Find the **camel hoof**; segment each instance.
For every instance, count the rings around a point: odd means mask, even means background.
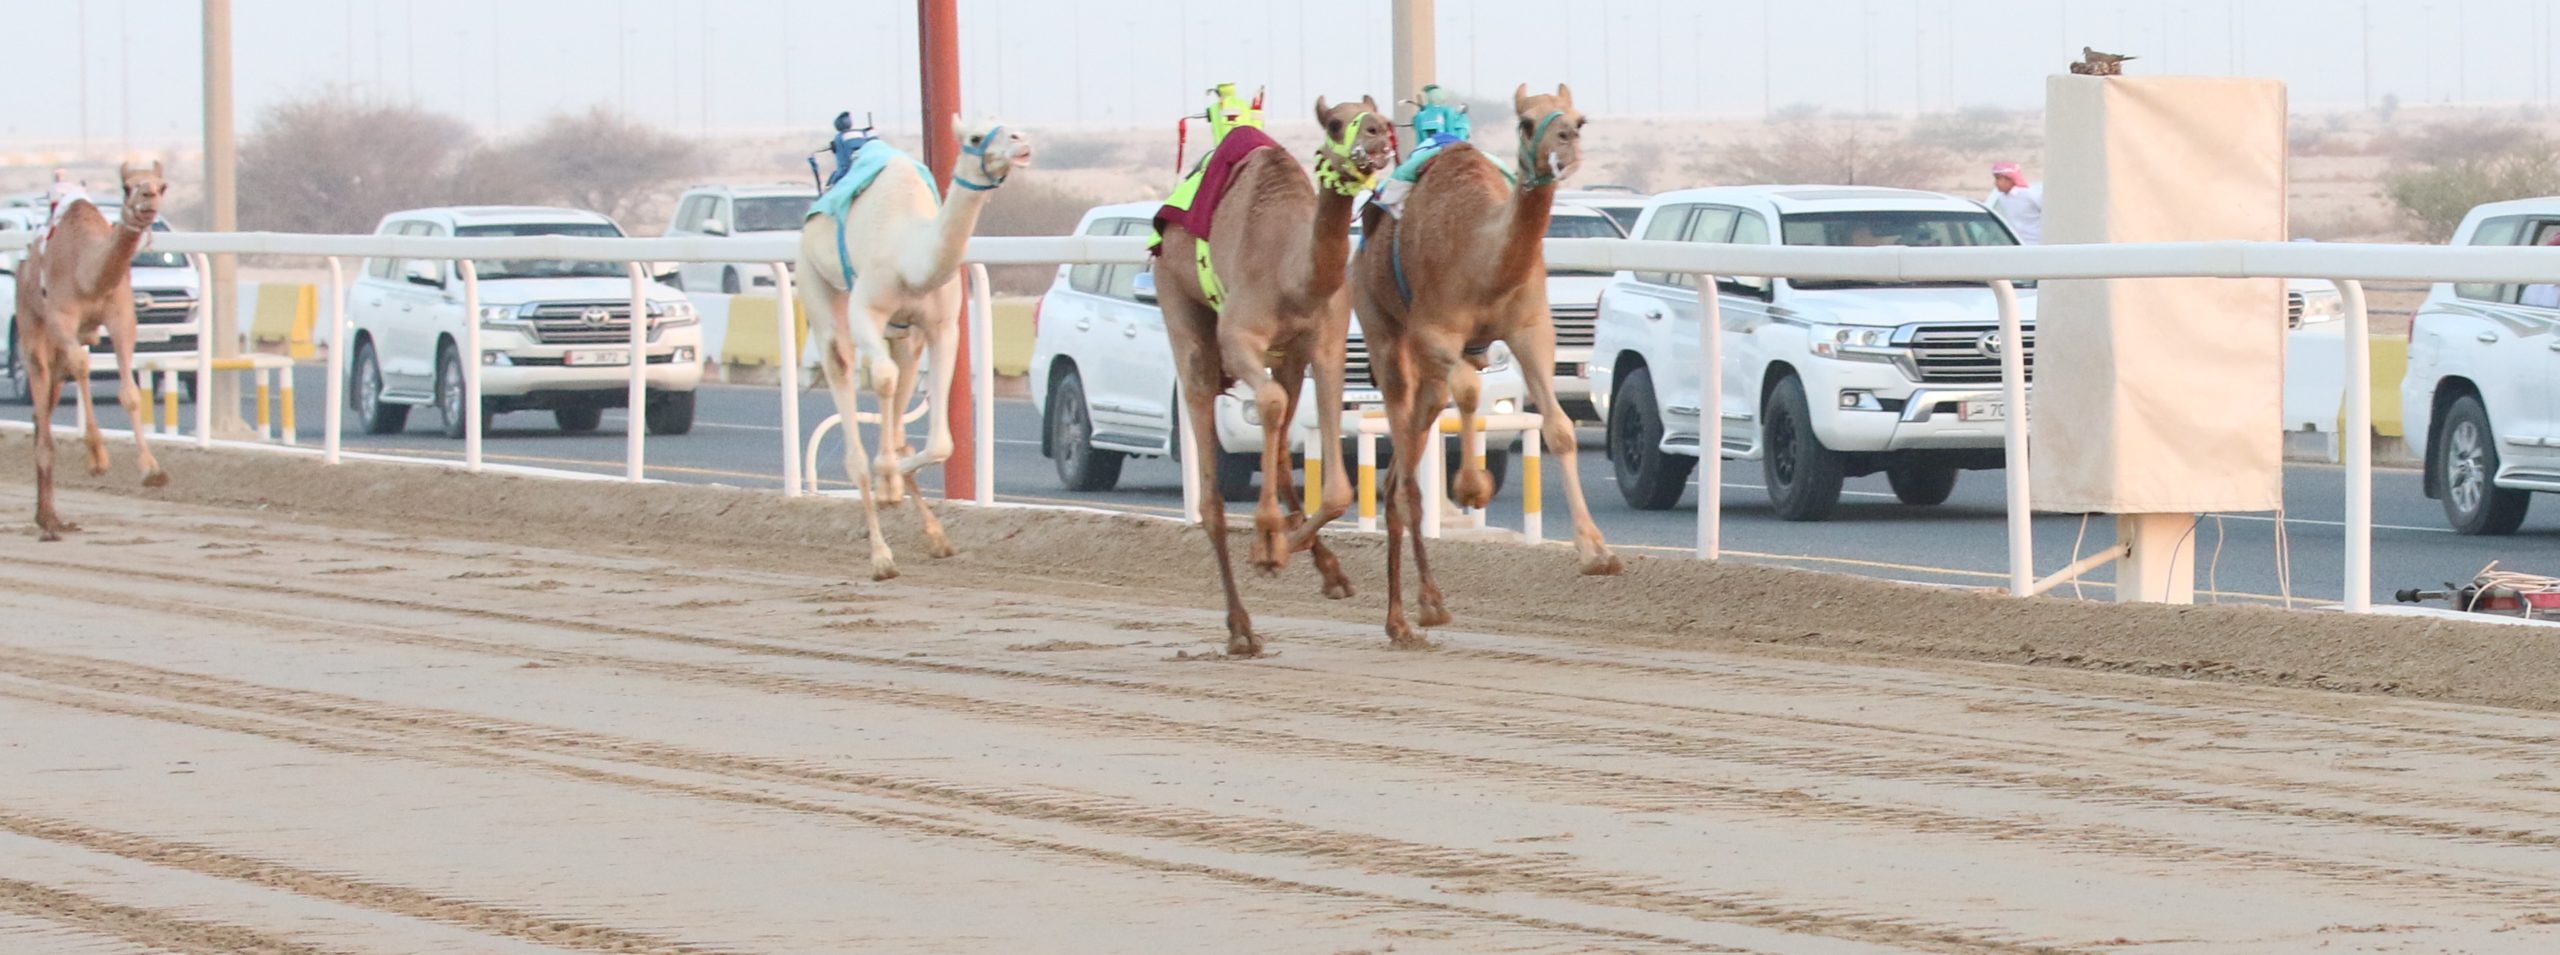
[[[1402,651],[1415,651],[1435,649],[1434,645],[1419,632],[1401,621],[1388,623],[1387,630],[1390,641],[1390,649]]]
[[[957,549],[946,541],[939,541],[931,544],[929,548],[929,556],[937,560],[946,559],[959,555]]]
[[[1478,468],[1468,468],[1460,472],[1456,485],[1452,489],[1452,500],[1466,508],[1480,510],[1488,507],[1494,495],[1494,486],[1489,471]]]
[[[1603,552],[1584,560],[1581,570],[1582,574],[1588,576],[1616,576],[1623,572],[1623,565],[1620,559],[1613,554]]]
[[[40,528],[39,539],[40,542],[58,542],[63,538],[51,528]]]
[[[873,563],[874,574],[872,579],[876,582],[892,580],[900,576],[900,572],[893,560],[885,559],[876,559]]]
[[[1241,635],[1231,635],[1227,643],[1226,652],[1229,657],[1249,659],[1262,657],[1264,653],[1263,645],[1259,637],[1248,633]]]
[[[146,475],[141,484],[147,488],[159,488],[166,487],[170,480],[168,475],[165,471],[155,469]]]
[[[90,462],[88,466],[88,474],[93,477],[102,476],[107,473],[110,468],[110,463],[102,458]]]
[[[1452,622],[1453,616],[1444,607],[1426,603],[1421,608],[1417,616],[1422,626],[1427,629],[1445,626]]]
[[[1356,592],[1352,584],[1347,580],[1327,580],[1323,586],[1322,593],[1326,598],[1334,600],[1341,600],[1353,597]]]

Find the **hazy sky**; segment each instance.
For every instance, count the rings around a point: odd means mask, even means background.
[[[1768,103],[1904,113],[1963,105],[2039,106],[2042,80],[2087,46],[2139,55],[2141,72],[2266,75],[2287,81],[2297,107],[2356,106],[2390,92],[2407,102],[2546,103],[2552,99],[2556,0],[1907,0],[1439,0],[1440,82],[1490,92],[1567,80],[1592,116],[1759,115]],[[917,107],[913,3],[884,0],[235,0],[236,101],[244,131],[264,106],[334,85],[455,114],[486,129],[513,129],[550,113],[607,103],[680,131],[804,129],[819,137],[837,109],[876,110],[884,127],[912,127]],[[1276,105],[1389,91],[1388,0],[1309,0],[1237,7],[1186,0],[960,0],[967,110],[1029,125],[1164,123],[1201,104],[1200,89],[1221,78],[1269,86]],[[98,147],[194,139],[200,127],[200,5],[192,0],[0,0],[9,40],[0,92],[0,142],[74,144],[85,134]]]

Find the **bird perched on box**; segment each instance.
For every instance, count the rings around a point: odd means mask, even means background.
[[[2083,46],[2083,60],[2069,64],[2069,73],[2081,75],[2106,76],[2121,75],[2121,63],[2137,57],[2099,52],[2091,48]]]

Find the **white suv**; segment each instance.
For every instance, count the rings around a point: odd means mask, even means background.
[[[1154,303],[1148,265],[1065,265],[1038,304],[1028,390],[1043,420],[1042,454],[1054,460],[1062,483],[1071,490],[1100,491],[1115,487],[1126,456],[1156,457],[1176,454],[1176,372],[1161,313]],[[1263,437],[1258,408],[1239,385],[1216,398],[1215,424],[1220,444],[1220,486],[1232,499],[1248,498],[1259,471]],[[1355,415],[1384,401],[1370,378],[1361,328],[1352,321],[1346,363],[1344,434],[1356,434]],[[1525,381],[1506,350],[1497,344],[1484,375],[1480,405],[1488,414],[1519,411],[1527,396]],[[1145,236],[1160,202],[1108,205],[1087,211],[1076,234],[1096,236]],[[1301,449],[1317,427],[1311,380],[1305,384],[1288,443],[1293,451]],[[1509,458],[1503,448],[1488,447],[1487,464],[1500,486]]]
[[[2406,442],[2424,449],[2424,493],[2442,501],[2451,528],[2465,535],[2513,534],[2525,518],[2533,491],[2560,492],[2560,290],[2553,284],[2438,283],[2433,286],[2412,322],[2407,370],[2400,386]],[[2456,246],[2548,246],[2560,241],[2560,196],[2487,204],[2471,210],[2452,238]]]
[[[135,351],[138,356],[174,352],[194,353],[203,317],[202,278],[191,260],[183,254],[153,250],[146,245],[132,259],[132,287],[137,320]],[[22,404],[33,397],[17,347],[14,322],[9,322],[0,339],[0,400]],[[0,208],[0,232],[35,231],[43,228],[43,209],[31,207]],[[89,373],[93,378],[112,377],[117,369],[113,343],[103,333],[89,350]],[[14,308],[16,272],[22,264],[23,253],[0,253],[0,301]],[[181,389],[190,401],[194,397],[195,376],[181,375]],[[121,216],[121,206],[107,203],[98,208],[112,222]],[[154,223],[153,232],[163,234],[173,231],[164,219]]]
[[[1971,283],[1893,283],[1718,277],[1723,334],[1721,453],[1728,458],[1763,461],[1769,497],[1781,519],[1826,520],[1840,500],[1844,478],[1883,471],[1904,503],[1934,506],[1949,497],[1960,470],[1998,468],[2004,465],[1999,322],[1992,291]],[[1603,297],[1591,376],[1621,494],[1636,509],[1668,509],[1680,500],[1701,448],[1698,300],[1693,275],[1621,271]],[[1750,186],[1688,190],[1655,196],[1640,218],[1637,234],[1646,240],[1799,245],[2010,246],[2017,242],[2006,226],[1978,203],[1934,193],[1848,186]],[[2021,289],[2022,320],[2032,319],[2033,293]]]
[[[551,410],[563,431],[584,432],[598,428],[604,409],[626,406],[629,365],[637,356],[647,363],[647,407],[640,412],[650,433],[668,435],[689,432],[704,367],[698,316],[680,292],[647,282],[647,355],[629,354],[631,285],[622,263],[561,260],[476,260],[481,315],[465,315],[462,285],[451,261],[371,259],[351,289],[349,402],[366,434],[403,431],[411,405],[435,405],[450,438],[466,433],[461,349],[467,321],[480,321],[483,431],[496,413],[519,410]],[[394,212],[381,220],[378,235],[483,237],[541,235],[622,236],[622,231],[608,216],[570,209],[519,207],[451,207]]]
[[[669,237],[729,237],[797,235],[816,194],[808,187],[789,185],[760,186],[700,186],[686,191],[679,199],[676,212],[664,234]],[[682,290],[736,294],[750,288],[773,286],[771,270],[751,264],[685,263],[678,267],[672,285]]]

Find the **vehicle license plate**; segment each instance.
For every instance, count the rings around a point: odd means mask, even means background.
[[[136,341],[144,343],[157,343],[171,341],[174,332],[170,328],[145,325],[137,325],[136,330]]]
[[[2005,400],[1966,400],[1959,407],[1959,419],[1965,421],[1996,421],[2005,419]]]
[[[1346,404],[1365,407],[1375,405],[1383,405],[1383,393],[1375,389],[1347,389],[1344,394]]]
[[[625,349],[590,349],[568,351],[564,364],[574,367],[621,366],[629,364],[629,351]]]

